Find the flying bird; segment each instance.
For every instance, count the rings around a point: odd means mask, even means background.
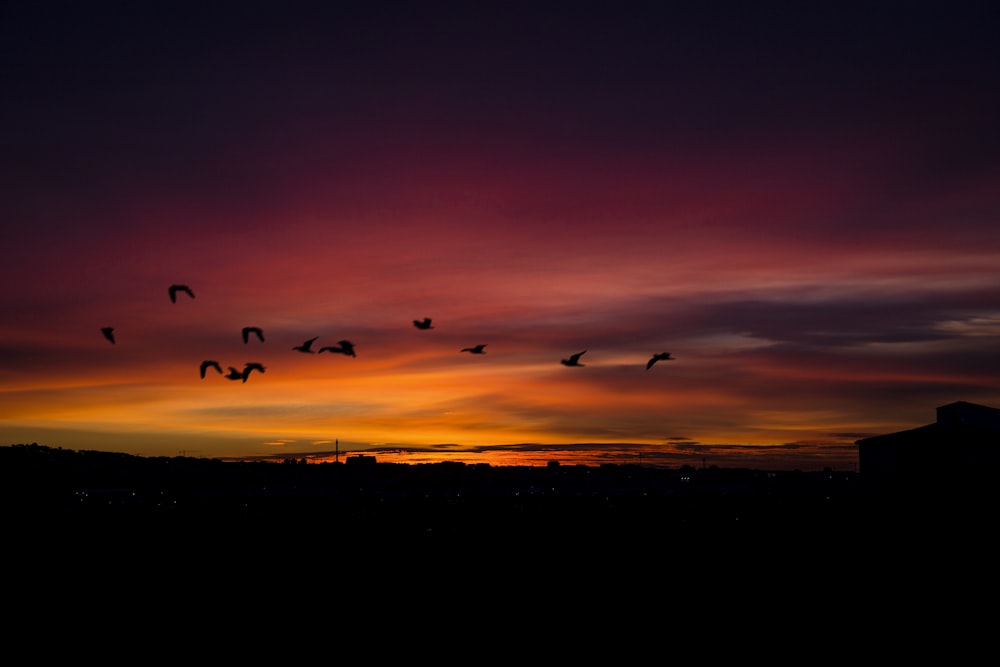
[[[243,341],[246,345],[249,341],[250,334],[255,334],[258,339],[262,342],[264,342],[264,337],[261,328],[257,327],[247,326],[242,328],[242,335]]]
[[[424,330],[432,329],[432,318],[426,317],[422,320],[413,320],[413,324],[416,328]]]
[[[187,285],[177,284],[173,284],[168,289],[168,291],[171,302],[176,303],[177,293],[179,292],[183,292],[187,294],[192,298],[195,296],[192,290]]]
[[[318,339],[318,336],[307,340],[302,343],[301,345],[295,346],[291,349],[305,353],[314,353],[314,350],[311,349],[312,344]]]
[[[560,360],[562,364],[568,366],[584,366],[584,364],[579,363],[579,359],[587,350],[582,351],[582,352],[571,355],[569,358]]]
[[[648,370],[658,361],[665,361],[674,359],[669,352],[655,353],[646,364],[646,370]]]
[[[473,354],[485,354],[485,348],[487,344],[479,344],[472,347],[463,348],[459,351],[465,352],[469,352]]]
[[[356,354],[354,344],[350,341],[346,340],[338,341],[338,346],[324,346],[319,349],[319,353],[326,351],[333,353],[341,353],[352,357],[356,357]]]
[[[232,380],[244,380],[244,372],[234,367],[228,366],[229,371],[225,378]]]
[[[218,361],[210,360],[206,360],[201,363],[200,368],[200,376],[203,380],[206,376],[206,372],[208,368],[214,368],[220,374],[224,373],[223,372],[222,368]]]
[[[102,327],[101,331],[103,335],[110,343],[114,344],[115,342],[114,331],[114,327]]]
[[[261,373],[265,373],[265,367],[261,364],[257,362],[247,362],[242,372],[242,381],[245,383],[247,380],[251,371],[256,370]]]

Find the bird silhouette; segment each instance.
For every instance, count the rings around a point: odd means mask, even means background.
[[[191,288],[186,285],[180,284],[173,284],[168,288],[168,292],[171,302],[176,303],[177,293],[179,292],[183,292],[187,294],[192,298],[195,296]]]
[[[302,343],[301,345],[295,346],[291,349],[301,352],[306,353],[314,353],[314,350],[311,349],[312,344],[318,339],[318,336],[307,340]]]
[[[584,364],[579,363],[579,359],[587,350],[582,351],[582,352],[571,355],[569,358],[560,360],[562,364],[568,366],[584,366]]]
[[[260,373],[264,373],[266,369],[261,363],[255,362],[247,362],[242,372],[242,381],[245,383],[247,380],[251,371],[256,370],[260,372]]]
[[[257,327],[247,326],[242,328],[242,335],[243,341],[246,345],[249,341],[250,334],[255,334],[258,339],[262,342],[264,342],[264,337],[261,328]]]
[[[354,344],[350,341],[346,340],[338,341],[338,346],[324,346],[319,349],[319,353],[326,351],[333,353],[341,353],[352,357],[356,357],[356,354]]]
[[[432,318],[426,317],[422,320],[413,320],[413,324],[416,328],[424,330],[432,329]]]
[[[655,353],[646,364],[646,370],[648,370],[658,361],[674,360],[669,352]]]
[[[115,342],[114,331],[114,327],[102,327],[101,331],[103,335],[110,343],[114,344]]]
[[[485,354],[485,348],[487,344],[479,344],[472,347],[463,348],[459,351],[465,352],[469,352],[473,354]]]
[[[243,380],[244,376],[244,372],[234,367],[230,366],[228,368],[229,372],[226,376],[227,379],[234,380]]]
[[[206,360],[201,363],[200,368],[200,376],[203,380],[206,376],[206,372],[208,368],[215,368],[218,373],[222,375],[223,371],[222,368],[218,361],[210,360]]]

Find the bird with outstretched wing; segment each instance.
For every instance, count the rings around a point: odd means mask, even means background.
[[[669,352],[655,353],[649,360],[646,365],[646,370],[649,370],[656,362],[661,361],[672,360],[674,359]]]
[[[219,362],[214,360],[206,360],[201,363],[200,368],[200,376],[203,380],[206,376],[206,372],[209,368],[213,368],[220,374],[224,373]]]
[[[172,303],[176,303],[177,295],[180,292],[188,294],[192,298],[196,297],[189,286],[182,284],[173,284],[168,289],[168,294]]]
[[[318,336],[307,340],[302,343],[301,345],[293,346],[293,350],[305,353],[315,353],[315,351],[311,349],[313,344],[318,338]]]
[[[264,338],[261,327],[250,326],[242,327],[242,338],[244,343],[247,344],[249,340],[251,334],[254,334],[260,342],[264,342]]]
[[[325,346],[320,348],[318,352],[320,353],[324,352],[339,353],[343,354],[347,356],[357,357],[354,344],[348,340],[338,341],[338,346]]]
[[[259,373],[264,373],[266,369],[261,363],[257,362],[247,362],[242,372],[242,380],[245,384],[251,372],[255,370],[261,372]]]

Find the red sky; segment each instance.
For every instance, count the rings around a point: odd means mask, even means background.
[[[857,438],[931,423],[937,406],[960,400],[1000,407],[1000,102],[997,10],[988,3],[715,3],[709,8],[659,8],[658,3],[362,3],[289,3],[167,3],[158,10],[129,3],[59,3],[1,9],[2,165],[4,252],[0,275],[0,441],[156,455],[278,456],[366,450],[476,452],[475,460],[511,461],[496,445],[544,445],[540,457],[577,460],[560,446],[617,457],[622,445],[641,445],[645,461],[745,462],[779,468],[854,467]],[[268,369],[243,383],[197,372],[206,358],[237,367],[256,360]],[[290,349],[315,335],[317,348],[350,339],[358,355],[302,354]],[[167,287],[187,283],[197,296],[169,302]],[[266,340],[243,344],[240,329],[260,325]],[[645,369],[651,355],[665,350],[675,358]],[[432,316],[435,329],[420,332],[410,322]],[[559,361],[583,349],[580,368]],[[102,339],[102,326],[115,326],[116,344]],[[484,356],[459,351],[486,342]]]

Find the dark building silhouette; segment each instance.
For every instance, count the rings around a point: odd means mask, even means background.
[[[940,492],[969,494],[990,490],[995,484],[994,479],[1000,463],[1000,409],[959,401],[938,407],[936,422],[915,428],[858,440],[860,472],[866,488],[879,492],[905,490],[929,493]]]

